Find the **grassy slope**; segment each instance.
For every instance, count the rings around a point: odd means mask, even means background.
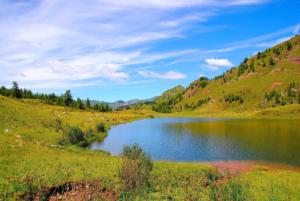
[[[268,108],[259,110],[249,111],[238,112],[227,110],[226,111],[220,110],[215,110],[215,108],[207,107],[200,110],[193,111],[189,111],[177,112],[160,114],[156,114],[156,116],[165,117],[201,117],[205,118],[209,117],[222,118],[239,118],[262,119],[300,119],[300,104],[293,104],[291,105],[279,106],[272,108]]]
[[[64,125],[77,125],[85,129],[92,128],[97,123],[103,121],[108,125],[124,122],[145,117],[145,114],[131,111],[112,113],[96,113],[72,110],[61,107],[44,105],[36,101],[20,101],[0,96],[0,200],[9,199],[14,200],[19,195],[27,191],[30,185],[37,189],[47,186],[55,186],[68,181],[87,181],[96,180],[101,181],[108,189],[120,192],[121,184],[117,176],[120,159],[99,151],[92,151],[81,149],[77,147],[58,147],[57,142],[63,134],[55,131],[55,119],[60,118]],[[140,200],[182,200],[188,196],[200,197],[204,200],[209,200],[209,188],[204,185],[209,179],[206,173],[211,167],[205,164],[189,163],[156,162],[151,177],[152,189]],[[265,170],[261,169],[254,172],[242,174],[238,181],[249,200],[267,200],[271,196],[276,200],[286,199],[288,195],[293,200],[300,200],[300,173],[281,170]],[[250,186],[251,191],[247,190]]]
[[[285,42],[265,51],[265,58],[257,58],[257,55],[250,58],[246,63],[249,67],[253,63],[254,68],[254,72],[250,71],[250,67],[242,74],[238,77],[238,68],[233,69],[225,73],[223,78],[208,81],[208,85],[204,88],[191,85],[185,92],[182,100],[175,105],[172,110],[174,113],[166,116],[198,116],[239,117],[262,118],[300,118],[300,105],[298,102],[297,97],[293,98],[293,104],[287,94],[287,88],[290,83],[295,82],[299,85],[296,93],[300,93],[300,42],[300,34],[289,40],[293,45],[292,50],[287,50],[287,43]],[[280,92],[288,106],[281,106],[281,104],[275,104],[275,100],[267,102],[264,95],[274,90]],[[224,97],[230,94],[237,95],[243,98],[243,103],[236,101],[231,103],[224,101]],[[198,100],[210,99],[209,102],[197,107]],[[270,60],[271,56],[275,61],[275,65],[270,65]],[[185,106],[194,106],[197,108],[193,110]],[[275,49],[280,51],[279,55],[276,54]],[[261,65],[265,62],[265,66]]]
[[[185,91],[185,88],[183,86],[179,85],[179,86],[174,87],[166,91],[160,96],[157,98],[155,102],[158,104],[162,104],[161,103],[169,101],[170,99]]]

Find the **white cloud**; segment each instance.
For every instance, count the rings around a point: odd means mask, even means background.
[[[210,65],[215,66],[224,66],[229,67],[233,65],[229,60],[225,59],[207,58],[209,59],[205,59],[205,62]]]
[[[186,76],[185,74],[173,71],[169,71],[165,73],[159,73],[147,70],[139,70],[141,71],[137,71],[139,75],[140,75],[147,78],[155,78],[171,80],[183,79],[187,77]]]
[[[51,87],[87,85],[82,81],[78,85],[77,80],[93,79],[117,82],[130,80],[130,76],[127,72],[126,66],[136,64],[147,64],[170,58],[179,59],[185,55],[195,51],[193,50],[186,50],[158,53],[150,51],[153,42],[178,37],[183,37],[186,30],[193,28],[194,23],[208,20],[210,16],[217,14],[216,10],[234,6],[264,3],[266,0],[229,0],[225,2],[221,0],[173,0],[171,4],[169,0],[125,0],[121,1],[101,0],[74,1],[68,0],[45,0],[41,1],[0,1],[0,84],[5,84],[13,80],[17,80],[34,88],[42,85],[46,82],[51,83]],[[162,77],[172,77],[179,79],[184,74],[178,74],[174,71],[170,71]],[[85,81],[90,84],[99,82]],[[184,10],[189,12],[176,12]]]
[[[221,59],[211,58],[207,58],[206,60],[205,58],[206,65],[207,63],[206,67],[212,70],[217,70],[222,67],[231,67],[234,65],[227,59]]]

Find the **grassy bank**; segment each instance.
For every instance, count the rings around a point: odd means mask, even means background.
[[[122,192],[122,186],[118,176],[118,172],[120,164],[120,158],[111,156],[107,153],[99,151],[92,151],[75,146],[61,146],[57,143],[63,136],[63,131],[57,129],[57,120],[62,121],[62,127],[69,126],[78,126],[84,131],[92,129],[99,123],[103,122],[107,127],[112,125],[149,117],[149,113],[145,111],[128,111],[105,113],[82,111],[62,107],[45,105],[37,101],[27,100],[16,100],[0,96],[0,200],[16,200],[20,195],[30,191],[35,192],[47,187],[57,186],[66,182],[99,181],[106,188],[118,194]],[[225,200],[227,195],[231,198],[226,200],[300,200],[300,173],[288,170],[273,170],[262,168],[226,179],[215,172],[209,164],[190,163],[156,162],[150,178],[150,185],[137,194],[137,199],[144,200]]]
[[[228,110],[224,110],[226,111],[213,107],[208,107],[204,109],[201,109],[193,111],[188,111],[169,113],[156,113],[155,115],[159,117],[200,117],[205,118],[209,117],[216,118],[237,118],[260,119],[300,119],[300,104],[290,104],[292,105],[279,106],[272,108],[263,109],[259,110],[251,111],[243,111],[239,112]]]

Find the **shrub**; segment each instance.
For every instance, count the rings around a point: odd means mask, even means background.
[[[102,123],[98,123],[96,126],[96,131],[99,132],[105,132],[105,125]]]
[[[80,129],[82,128],[76,127],[71,127],[67,129],[66,134],[68,141],[72,144],[76,144],[84,140],[84,134],[82,130]]]
[[[210,98],[206,98],[208,99],[200,99],[197,103],[197,107],[199,107],[203,105],[204,104],[205,104],[210,101]]]
[[[89,146],[92,142],[97,141],[102,142],[107,135],[107,133],[103,131],[105,131],[105,127],[104,124],[101,123],[96,125],[96,129],[91,129],[91,128],[84,132],[82,130],[80,127],[68,127],[65,129],[64,130],[64,137],[58,141],[59,144],[64,146],[67,145],[71,145],[69,144],[75,145],[75,144],[81,147],[85,147]]]
[[[90,144],[86,139],[82,139],[84,140],[78,142],[77,145],[84,148],[84,147],[88,147]]]
[[[287,42],[287,50],[290,50],[288,51],[292,50],[293,46],[291,42]]]
[[[269,61],[270,65],[272,65],[272,66],[276,64],[274,59],[271,57]]]
[[[238,77],[242,75],[248,68],[249,67],[247,63],[243,62],[243,64],[242,62],[238,68]]]
[[[274,48],[273,51],[274,54],[279,55],[280,55],[280,49],[278,48]]]
[[[127,160],[129,159],[122,161],[122,165],[120,171],[120,177],[123,183],[125,192],[126,191],[131,191],[137,187],[140,183],[140,180],[139,175],[141,174],[141,170],[140,170],[138,161],[134,160]]]
[[[93,130],[94,129],[88,129],[85,136],[87,138],[91,138],[95,136],[95,134]]]
[[[232,94],[227,94],[229,95],[225,95],[224,98],[225,102],[227,102],[231,103],[237,101],[239,101],[239,103],[243,103],[244,102],[241,96]]]
[[[218,169],[209,169],[205,171],[205,174],[207,178],[209,183],[213,183],[217,181],[219,179],[223,177],[217,170]]]
[[[153,167],[153,162],[149,154],[146,154],[139,145],[135,144],[136,145],[128,146],[123,147],[123,151],[122,155],[123,159],[119,174],[120,179],[121,179],[124,186],[124,190],[127,191],[133,191],[138,187],[144,186],[144,185],[148,183],[148,178],[149,180],[150,173]]]

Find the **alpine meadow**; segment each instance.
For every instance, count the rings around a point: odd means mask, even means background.
[[[241,0],[215,1],[189,0],[185,1],[127,0],[114,2],[103,0],[75,1],[58,1],[46,0],[14,1],[0,0],[0,145],[0,201],[24,200],[29,201],[96,201],[100,200],[121,201],[162,201],[300,201],[300,3],[289,0]]]

